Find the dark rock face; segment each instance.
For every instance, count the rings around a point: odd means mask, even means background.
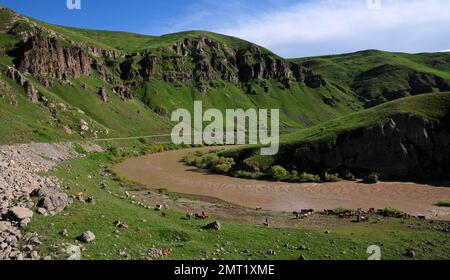
[[[84,75],[90,75],[91,71],[91,61],[84,50],[78,47],[73,46],[69,47],[63,46],[57,39],[38,35],[31,38],[20,46],[18,50],[19,54],[16,59],[16,68],[23,73],[27,73],[38,76],[48,76],[60,79],[65,79],[68,77],[78,77]]]
[[[19,71],[12,67],[8,67],[6,70],[5,75],[9,78],[15,81],[21,86],[22,86],[31,102],[36,103],[39,101],[39,97],[37,89],[35,88],[33,84],[26,79],[24,75],[19,72]]]
[[[28,81],[26,81],[24,85],[24,88],[30,101],[34,103],[37,103],[39,100],[38,92],[33,85]]]
[[[105,88],[103,87],[102,86],[99,90],[98,94],[100,98],[103,102],[107,102],[108,100],[108,95]]]
[[[226,45],[204,37],[194,39],[188,39],[178,42],[174,45],[163,49],[164,55],[157,55],[149,53],[140,54],[143,58],[136,64],[131,57],[121,64],[121,76],[124,80],[137,78],[138,73],[132,65],[140,65],[139,75],[143,80],[158,79],[173,83],[202,82],[210,82],[220,80],[235,84],[242,83],[248,83],[254,80],[275,80],[281,83],[284,88],[291,88],[295,81],[304,82],[308,86],[316,88],[327,84],[320,76],[314,74],[305,68],[293,63],[289,63],[277,56],[256,46],[250,46],[245,48],[235,49],[230,48]]]
[[[133,99],[134,96],[133,95],[132,90],[127,87],[123,85],[120,85],[114,88],[115,93],[119,94],[122,98],[127,99]]]
[[[325,86],[327,82],[320,76],[315,74],[310,70],[297,64],[289,62],[275,55],[260,47],[252,45],[233,49],[222,43],[203,36],[185,39],[177,42],[172,45],[155,50],[147,50],[137,53],[123,53],[75,43],[67,45],[57,36],[48,36],[43,32],[37,31],[24,38],[24,42],[19,44],[10,54],[15,57],[14,62],[17,70],[24,74],[30,74],[40,78],[54,78],[64,82],[71,78],[90,75],[94,70],[103,81],[117,87],[122,85],[133,86],[145,81],[160,80],[180,86],[189,83],[193,83],[201,93],[205,94],[220,81],[223,81],[244,87],[249,86],[252,81],[261,81],[272,80],[278,82],[281,89],[289,89],[297,82],[312,88]],[[115,89],[123,98],[130,99],[133,95],[129,87]],[[31,89],[26,89],[31,99],[36,100],[36,93]],[[254,94],[253,90],[249,90],[249,94]],[[266,93],[270,89],[266,86]]]
[[[295,150],[295,165],[305,171],[314,171],[330,169],[338,171],[343,170],[348,170],[355,174],[364,175],[374,172],[379,173],[382,179],[433,179],[448,178],[450,171],[450,137],[449,116],[444,120],[440,122],[428,120],[412,114],[399,114],[378,125],[348,133],[339,136],[335,145],[308,146]]]

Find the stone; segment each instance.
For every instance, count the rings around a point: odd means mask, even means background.
[[[221,228],[221,225],[219,221],[215,221],[203,227],[203,229],[218,230],[222,229]]]
[[[405,254],[407,257],[414,258],[416,257],[416,253],[414,249],[410,248],[405,250],[406,251]]]
[[[40,190],[39,192],[39,196],[40,198],[37,204],[37,207],[45,209],[49,214],[54,215],[59,213],[63,211],[69,204],[69,197],[58,189],[46,189],[44,190]]]
[[[158,248],[153,248],[149,249],[147,256],[152,260],[155,260],[163,257],[164,256],[163,254],[163,250]]]
[[[60,232],[60,236],[61,235],[65,237],[68,237],[68,233],[67,229],[64,229],[64,230]]]
[[[44,208],[39,207],[39,208],[36,209],[36,212],[41,215],[46,216],[48,215],[48,213],[46,209]]]
[[[85,231],[78,239],[80,241],[84,243],[90,243],[94,241],[96,237],[95,236],[93,232],[89,231]]]
[[[66,252],[68,256],[67,260],[71,260],[76,261],[81,260],[81,248],[78,246],[74,245],[70,245],[66,248]]]
[[[102,86],[99,90],[98,94],[100,98],[103,102],[107,102],[108,100],[108,95],[105,88],[103,87]]]
[[[20,220],[19,227],[21,228],[25,228],[29,225],[28,224],[31,220],[32,219],[28,218],[23,220],[21,222]]]
[[[120,220],[117,221],[113,224],[118,228],[126,228],[124,229],[128,228],[128,225],[124,222]]]
[[[13,207],[10,211],[14,218],[20,221],[27,219],[31,219],[33,217],[33,213],[30,209],[16,206],[17,207]]]

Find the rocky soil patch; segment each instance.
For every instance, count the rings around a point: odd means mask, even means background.
[[[25,259],[36,260],[50,258],[40,256],[34,247],[40,244],[39,237],[32,233],[22,234],[19,228],[25,228],[31,220],[35,212],[42,215],[55,215],[63,211],[72,201],[61,189],[60,181],[53,177],[45,177],[38,174],[47,172],[54,168],[58,163],[80,155],[75,152],[71,143],[58,144],[41,144],[33,143],[28,144],[5,146],[0,146],[0,260],[21,260]]]

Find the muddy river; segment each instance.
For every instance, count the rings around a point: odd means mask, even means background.
[[[297,211],[311,208],[316,210],[333,209],[337,207],[360,208],[368,209],[373,208],[395,207],[414,215],[423,215],[433,219],[450,220],[450,208],[445,208],[434,206],[439,200],[450,199],[450,187],[445,187],[446,183],[424,184],[397,182],[384,182],[373,185],[367,185],[355,182],[344,181],[335,183],[313,184],[314,183],[300,184],[241,179],[213,174],[185,165],[181,161],[184,155],[197,150],[210,150],[204,148],[198,149],[178,150],[144,156],[130,159],[116,166],[116,170],[124,176],[130,179],[155,189],[164,188],[173,192],[219,198],[225,201],[247,207],[254,208],[261,207],[268,210],[279,211]]]

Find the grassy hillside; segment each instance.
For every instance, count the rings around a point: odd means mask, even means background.
[[[368,50],[349,54],[294,59],[290,60],[311,68],[331,82],[356,94],[369,107],[391,100],[419,93],[425,93],[442,90],[449,91],[448,83],[450,80],[450,53],[426,53],[416,54],[392,53],[374,50]],[[436,76],[443,80],[440,90],[435,81]]]
[[[448,116],[450,109],[450,93],[436,93],[432,94],[426,94],[408,97],[393,101],[368,109],[326,122],[313,127],[304,129],[300,131],[281,136],[280,151],[277,155],[271,156],[259,156],[259,147],[252,147],[231,151],[224,152],[220,155],[227,156],[231,156],[240,160],[259,166],[263,169],[267,169],[277,162],[284,161],[289,158],[293,159],[292,156],[293,151],[305,145],[316,145],[333,146],[340,135],[378,124],[384,121],[391,116],[404,113],[411,113],[432,120],[441,120]]]
[[[202,31],[195,31],[156,36],[150,36],[120,32],[89,30],[53,25],[20,15],[3,7],[0,11],[0,86],[1,92],[0,107],[1,121],[0,142],[47,141],[100,137],[135,136],[169,132],[172,125],[169,120],[172,111],[179,108],[192,109],[194,100],[202,100],[205,108],[217,108],[221,110],[232,108],[251,108],[280,109],[282,129],[299,129],[312,126],[391,100],[420,93],[441,91],[448,88],[450,61],[449,54],[422,54],[414,55],[369,51],[345,55],[285,60],[265,49],[246,41],[233,37]],[[55,39],[65,51],[84,50],[92,64],[92,70],[89,75],[68,76],[64,79],[25,73],[24,77],[37,89],[39,102],[31,103],[24,88],[5,75],[8,67],[19,67],[23,53],[27,51],[23,42],[38,36]],[[127,99],[114,92],[118,85],[124,87],[135,97]],[[62,63],[53,61],[45,61],[38,65],[31,65],[31,70]],[[41,59],[33,58],[33,51],[28,51],[25,66]],[[104,88],[109,99],[105,102],[99,96],[99,88]],[[81,131],[82,122],[89,125],[89,132]],[[94,46],[98,52],[91,51]]]
[[[90,30],[59,26],[48,24],[38,20],[21,16],[3,7],[0,11],[0,66],[0,85],[2,85],[2,99],[0,105],[0,126],[6,128],[0,132],[0,142],[49,141],[84,138],[105,137],[144,135],[170,131],[170,115],[173,110],[180,108],[192,109],[194,100],[202,100],[206,108],[217,108],[221,110],[232,108],[279,108],[281,112],[281,125],[286,128],[310,126],[360,109],[360,102],[353,96],[346,93],[331,85],[317,88],[311,88],[296,82],[291,88],[286,88],[276,80],[264,79],[252,80],[245,84],[228,82],[219,78],[198,81],[180,82],[173,80],[192,71],[200,76],[207,75],[207,69],[203,71],[195,70],[200,65],[192,62],[193,57],[179,58],[187,61],[183,67],[171,60],[178,55],[171,50],[173,46],[180,43],[207,39],[221,46],[226,53],[228,49],[236,51],[246,50],[249,55],[261,56],[265,55],[273,59],[282,59],[266,50],[240,39],[213,33],[201,31],[185,32],[160,36],[150,36],[120,32]],[[77,46],[98,48],[103,51],[111,51],[119,55],[115,58],[107,57],[98,57],[89,53],[89,58],[94,62],[101,65],[102,72],[98,69],[93,69],[90,76],[68,77],[66,81],[33,75],[24,75],[39,91],[40,101],[32,104],[27,99],[25,90],[5,75],[7,67],[17,67],[17,52],[21,52],[19,44],[23,39],[24,34],[36,34],[54,37],[65,47],[70,48]],[[156,75],[160,78],[144,79],[138,77],[143,68],[140,64],[148,53],[168,62],[157,64]],[[124,85],[132,91],[135,98],[131,100],[124,100],[114,93],[113,86]],[[222,59],[223,51],[210,48],[204,55],[206,60]],[[100,87],[104,87],[109,98],[107,102],[101,102],[98,93]],[[81,135],[80,124],[84,120],[93,129],[88,133]],[[123,78],[122,69],[129,61],[131,78]],[[43,79],[51,82],[50,86],[43,86]],[[259,54],[252,54],[252,50],[257,50]],[[326,104],[325,100],[331,100],[332,104]],[[108,80],[104,79],[105,74],[110,76]],[[68,127],[73,133],[67,134]],[[236,71],[231,68],[223,71]],[[170,79],[162,78],[169,75]]]
[[[172,249],[172,253],[163,259],[176,260],[222,260],[255,260],[342,259],[366,260],[369,256],[366,252],[369,246],[376,245],[381,247],[384,259],[409,259],[405,255],[406,248],[414,248],[417,254],[417,259],[447,259],[450,245],[447,233],[440,231],[440,227],[430,221],[421,221],[419,226],[416,219],[402,220],[381,217],[369,223],[355,223],[348,219],[339,219],[318,214],[308,219],[314,222],[304,221],[296,225],[300,228],[268,228],[257,224],[264,222],[265,216],[255,217],[253,223],[243,223],[232,221],[220,221],[223,228],[219,231],[202,230],[203,226],[213,221],[215,217],[205,220],[185,219],[185,213],[175,209],[153,210],[154,205],[144,204],[145,207],[135,204],[136,199],[126,198],[125,191],[132,193],[145,188],[135,184],[118,180],[114,177],[103,177],[99,176],[103,166],[110,165],[118,159],[113,154],[105,152],[67,161],[50,174],[59,178],[66,187],[68,194],[75,195],[82,191],[87,196],[95,198],[96,204],[82,203],[77,200],[61,214],[53,217],[35,216],[26,231],[38,233],[43,244],[38,247],[39,251],[56,259],[68,258],[62,250],[69,244],[79,244],[75,240],[78,235],[87,230],[93,231],[96,236],[95,242],[83,245],[82,258],[86,260],[123,260],[127,259],[144,260],[148,258],[148,252],[151,248]],[[113,225],[116,220],[125,221],[130,228],[120,229]],[[139,149],[143,144],[132,141],[126,149]],[[187,204],[190,199],[181,199],[173,194],[173,201],[180,200],[180,204]],[[155,191],[147,196],[160,200],[163,196]],[[218,206],[223,209],[236,207],[223,203]],[[99,188],[100,184],[108,185],[106,189]],[[286,216],[284,220],[291,220],[290,216]],[[309,227],[303,223],[315,224]],[[61,234],[66,229],[67,236]]]

